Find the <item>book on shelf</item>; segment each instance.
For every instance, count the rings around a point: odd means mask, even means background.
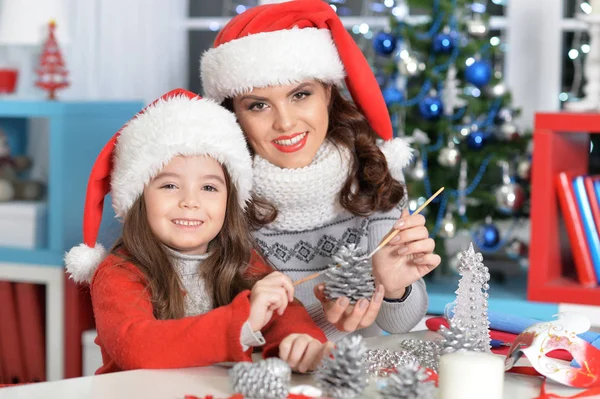
[[[600,176],[584,176],[584,182],[586,190],[588,196],[596,230],[600,232],[600,198],[596,192],[594,185],[595,183],[595,179],[600,179]],[[598,180],[600,184],[600,180]]]
[[[592,208],[584,183],[584,176],[576,176],[573,181],[573,188],[580,212],[581,222],[583,227],[592,261],[597,279],[600,275],[600,238],[594,220],[591,208]]]
[[[585,231],[581,220],[579,209],[572,182],[575,175],[568,172],[560,172],[555,179],[556,189],[559,202],[559,206],[562,213],[570,243],[578,281],[585,287],[596,287],[598,284],[598,278],[592,260],[588,245]]]

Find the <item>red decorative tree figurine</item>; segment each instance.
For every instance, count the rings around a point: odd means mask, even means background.
[[[56,90],[65,88],[69,86],[69,82],[67,81],[68,71],[65,66],[61,52],[55,37],[55,32],[56,25],[55,21],[50,21],[48,37],[43,47],[43,52],[40,58],[40,63],[39,67],[36,71],[38,78],[35,84],[39,87],[48,91],[49,95],[48,100],[56,100]]]

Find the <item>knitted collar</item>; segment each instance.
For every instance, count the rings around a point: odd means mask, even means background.
[[[351,156],[347,149],[337,147],[326,139],[311,162],[307,167],[295,169],[279,168],[256,154],[254,158],[254,193],[275,205],[278,210],[277,219],[268,227],[276,230],[291,231],[301,231],[321,226],[347,212],[339,203],[339,194],[346,180],[350,170]]]

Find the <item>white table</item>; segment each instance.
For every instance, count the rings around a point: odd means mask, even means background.
[[[228,367],[224,366],[169,370],[137,370],[90,377],[85,377],[0,389],[0,399],[21,399],[25,398],[54,399],[103,399],[107,398],[120,399],[142,398],[147,399],[182,399],[186,393],[200,397],[210,394],[218,398],[226,398],[231,395],[228,374]],[[505,399],[535,398],[539,393],[541,379],[533,377],[506,373],[504,392]],[[427,331],[421,331],[401,335],[366,338],[367,347],[375,349],[384,348],[395,350],[399,348],[398,342],[403,339],[433,339],[437,334]],[[547,383],[548,391],[567,396],[579,391],[552,383]],[[311,375],[293,375],[292,385],[308,384],[313,385]],[[372,384],[364,394],[365,398],[376,398],[375,388]]]

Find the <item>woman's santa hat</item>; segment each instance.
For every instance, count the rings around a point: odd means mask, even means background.
[[[277,4],[271,4],[254,7],[233,18],[219,33],[212,49],[207,50],[201,57],[201,77],[205,95],[220,103],[225,99],[248,92],[255,88],[296,83],[310,79],[315,79],[330,84],[341,84],[343,78],[356,106],[363,112],[376,133],[384,140],[390,140],[394,135],[387,107],[376,79],[367,60],[331,6],[320,0],[296,0]],[[412,159],[412,150],[404,140],[394,140],[384,144],[382,149],[388,158],[391,168],[403,169]]]
[[[96,242],[101,222],[105,195],[111,193],[112,205],[118,217],[124,217],[133,204],[142,194],[145,186],[170,160],[179,155],[187,156],[204,155],[212,157],[225,166],[238,193],[240,206],[245,209],[250,193],[252,182],[251,158],[242,132],[233,114],[215,102],[182,89],[176,89],[164,95],[140,112],[117,132],[105,146],[99,155],[92,169],[88,184],[83,219],[83,243],[71,249],[65,256],[66,270],[76,282],[90,281],[97,267],[107,254],[102,245]]]

